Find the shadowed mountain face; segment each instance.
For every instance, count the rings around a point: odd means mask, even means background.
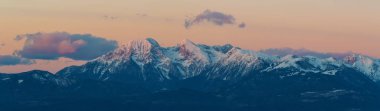
[[[380,111],[380,77],[379,60],[365,56],[352,54],[342,58],[320,58],[312,56],[296,56],[292,55],[280,56],[273,56],[228,45],[218,46],[211,46],[194,43],[188,40],[184,40],[176,46],[170,47],[161,47],[154,39],[150,39],[133,41],[128,44],[117,49],[82,66],[71,66],[63,69],[56,74],[52,74],[44,71],[33,71],[17,74],[0,74],[0,98],[0,111],[28,110],[57,111],[75,110],[79,111],[86,110],[98,111],[111,110],[121,111],[130,110],[172,111],[183,110],[217,110],[226,111],[245,110],[250,111],[254,110],[283,111],[357,111]]]

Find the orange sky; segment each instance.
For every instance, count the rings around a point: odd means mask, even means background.
[[[183,39],[187,38],[195,42],[209,44],[222,44],[229,43],[244,48],[256,50],[267,48],[280,48],[284,47],[297,48],[305,48],[318,51],[329,52],[344,52],[351,51],[377,57],[380,57],[380,6],[380,0],[280,0],[231,0],[0,0],[0,44],[5,43],[4,47],[0,48],[0,55],[12,54],[16,50],[22,48],[22,43],[13,40],[17,35],[29,33],[63,31],[71,33],[89,33],[98,36],[119,41],[121,44],[131,40],[152,37],[156,39],[162,44],[166,46],[175,44]],[[203,24],[194,26],[190,29],[185,29],[183,25],[185,19],[189,16],[194,16],[202,12],[207,9],[217,11],[233,15],[237,20],[237,22],[245,22],[248,26],[242,29],[230,25],[226,25],[222,27],[209,24]],[[25,69],[18,66],[7,67],[0,67],[0,72],[16,72],[20,69]],[[105,19],[104,16],[112,16],[117,19]],[[143,14],[147,16],[140,16]]]

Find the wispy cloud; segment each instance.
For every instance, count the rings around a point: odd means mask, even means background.
[[[120,18],[116,16],[103,15],[105,16],[101,16],[104,18],[102,19],[109,20],[115,20]]]
[[[234,25],[236,24],[236,20],[234,16],[220,12],[216,11],[206,10],[196,16],[185,20],[184,27],[187,29],[191,28],[192,26],[206,22],[209,22],[215,25],[219,26],[230,25]],[[244,23],[241,27],[242,28],[246,27]],[[240,25],[238,26],[240,27]]]
[[[146,17],[150,15],[143,13],[136,13],[136,16],[142,17]]]
[[[53,33],[38,33],[21,35],[16,37],[15,40],[19,40],[18,41],[26,39],[24,45],[22,49],[18,51],[17,50],[15,54],[25,58],[32,59],[40,59],[55,60],[61,57],[64,57],[76,60],[90,60],[98,57],[114,49],[118,46],[116,41],[108,40],[88,34],[71,34],[64,32],[55,32]]]
[[[36,61],[32,60],[16,56],[12,55],[0,55],[0,66],[18,65],[28,65],[36,63],[34,62]]]

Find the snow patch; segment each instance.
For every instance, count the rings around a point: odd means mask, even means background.
[[[17,81],[19,85],[20,84],[24,82],[24,80],[19,80]]]
[[[10,78],[4,78],[1,80],[5,81],[6,80],[10,80]]]

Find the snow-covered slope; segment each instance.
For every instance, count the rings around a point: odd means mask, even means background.
[[[370,57],[362,55],[357,54],[353,54],[344,58],[344,62],[350,66],[356,69],[365,74],[371,79],[377,82],[380,81],[380,60]]]
[[[262,71],[268,72],[278,70],[292,70],[290,75],[300,74],[311,73],[318,73],[330,75],[334,75],[340,70],[344,67],[343,63],[333,58],[327,58],[323,59],[311,56],[306,56],[302,57],[293,55],[289,55],[282,57],[275,61],[273,66],[268,68]]]
[[[130,74],[138,77],[144,80],[152,79],[160,81],[169,80],[180,80],[200,76],[204,76],[210,79],[220,79],[225,80],[241,78],[251,73],[262,73],[276,71],[283,71],[283,76],[302,75],[308,73],[323,74],[332,76],[345,68],[353,68],[363,73],[371,79],[375,81],[380,81],[380,61],[366,56],[357,55],[347,56],[344,60],[332,58],[321,58],[313,56],[297,56],[293,55],[281,56],[268,55],[261,52],[257,52],[250,50],[245,50],[228,44],[220,46],[210,46],[202,44],[197,44],[189,40],[184,40],[175,46],[169,47],[161,47],[158,42],[151,38],[143,40],[138,40],[132,41],[116,50],[88,63],[83,66],[76,67],[76,72],[89,73],[92,78],[103,80],[108,80],[114,75]],[[65,75],[72,74],[72,68],[67,68],[59,72],[60,75]]]
[[[108,78],[114,74],[122,72],[128,72],[127,69],[131,70],[133,66],[137,66],[139,75],[145,80],[154,74],[159,77],[159,80],[174,79],[184,79],[198,76],[211,68],[214,73],[218,72],[218,68],[214,68],[217,64],[227,69],[240,68],[242,73],[251,69],[259,58],[268,59],[269,57],[247,50],[243,50],[228,44],[221,46],[209,46],[201,44],[196,44],[189,40],[184,40],[175,46],[171,47],[161,47],[158,42],[150,38],[147,39],[131,41],[126,45],[122,46],[114,51],[103,56],[84,65],[79,67],[77,72],[91,73],[101,80],[108,80]],[[72,74],[72,68],[67,68],[59,72],[60,75]]]

